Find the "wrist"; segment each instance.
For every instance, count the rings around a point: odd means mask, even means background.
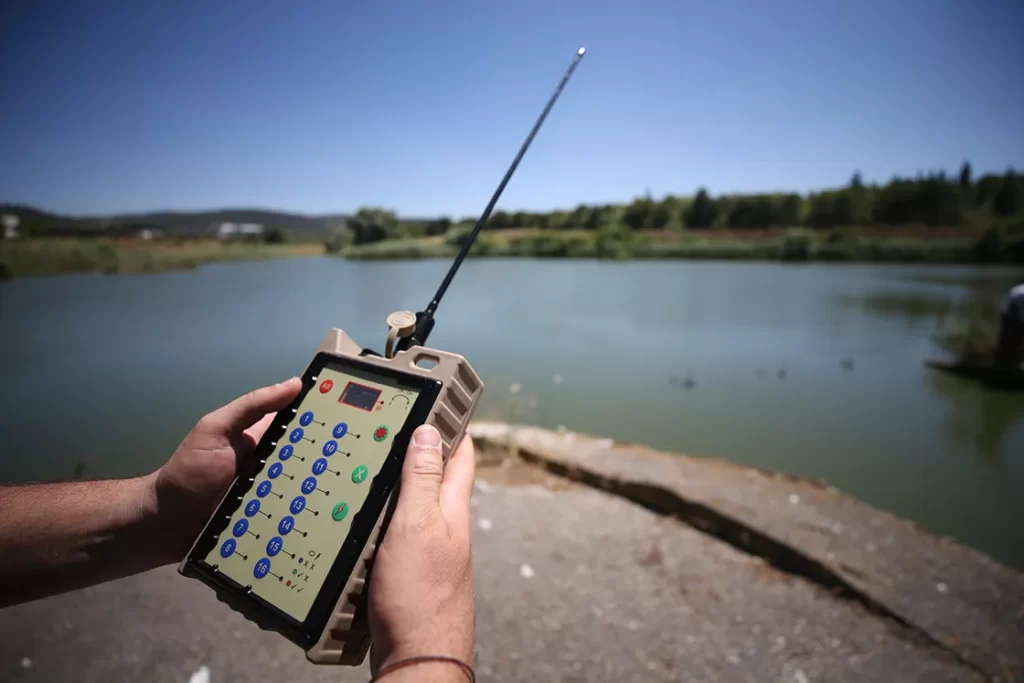
[[[159,518],[159,509],[157,493],[157,471],[150,474],[131,480],[135,490],[134,503],[142,520],[149,524],[156,524]]]
[[[177,563],[182,558],[180,548],[175,539],[180,535],[181,519],[167,503],[161,500],[159,479],[160,470],[134,480],[136,487],[135,503],[140,519],[141,525],[145,530],[145,542],[142,550],[151,560],[154,567]]]

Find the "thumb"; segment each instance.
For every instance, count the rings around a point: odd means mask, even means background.
[[[426,509],[439,507],[440,490],[443,471],[441,448],[441,437],[437,429],[430,425],[423,425],[415,431],[409,445],[403,466],[396,515],[402,515],[408,518],[417,517]]]
[[[255,390],[237,399],[206,416],[203,420],[214,430],[226,433],[241,432],[260,420],[265,414],[284,409],[299,393],[303,384],[296,376],[283,382]]]

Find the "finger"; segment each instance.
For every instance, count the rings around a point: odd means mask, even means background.
[[[250,450],[256,446],[274,420],[275,413],[267,413],[254,425],[246,429],[244,433],[249,446]]]
[[[403,467],[395,515],[409,519],[419,519],[425,511],[438,506],[443,469],[440,434],[433,426],[423,425],[415,431],[408,447]]]
[[[215,430],[230,434],[240,432],[250,427],[268,413],[278,411],[284,408],[297,396],[301,389],[301,381],[296,377],[280,383],[255,390],[237,399],[206,416],[203,421]]]
[[[442,512],[447,520],[451,523],[459,523],[470,524],[471,504],[470,502],[475,474],[475,448],[471,437],[466,433],[458,447],[449,459],[445,467],[440,492],[440,504]]]

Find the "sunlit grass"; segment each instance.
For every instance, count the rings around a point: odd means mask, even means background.
[[[273,259],[323,254],[323,245],[313,243],[279,244],[247,243],[226,243],[210,240],[180,241],[173,240],[161,241],[81,239],[56,239],[20,239],[0,242],[0,278],[83,272],[122,273],[143,273],[194,268],[209,262]]]
[[[865,236],[849,231],[816,231],[797,228],[770,234],[733,232],[726,235],[713,231],[676,232],[670,235],[631,231],[621,226],[596,231],[574,230],[563,231],[528,229],[486,231],[480,234],[471,256],[551,258],[684,259],[920,263],[953,263],[1008,262],[1022,258],[1021,241],[1002,243],[998,257],[980,248],[981,238],[964,236],[954,238],[895,236],[889,237]],[[393,239],[366,245],[348,246],[341,254],[350,259],[406,259],[451,257],[458,251],[458,240],[435,237]]]

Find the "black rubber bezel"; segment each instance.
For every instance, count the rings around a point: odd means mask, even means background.
[[[303,388],[298,397],[277,415],[253,453],[240,464],[238,476],[187,558],[184,573],[198,579],[216,590],[219,598],[264,628],[278,632],[305,649],[312,647],[319,639],[347,581],[357,562],[390,494],[398,482],[407,447],[413,431],[427,420],[443,384],[439,380],[365,362],[357,359],[321,352],[316,355],[302,376]],[[396,382],[399,386],[418,391],[419,395],[406,420],[394,438],[390,452],[372,483],[363,506],[354,514],[350,530],[305,620],[300,622],[217,570],[203,559],[216,545],[231,517],[255,482],[275,448],[272,444],[294,417],[295,412],[325,366],[339,371],[356,370]]]

